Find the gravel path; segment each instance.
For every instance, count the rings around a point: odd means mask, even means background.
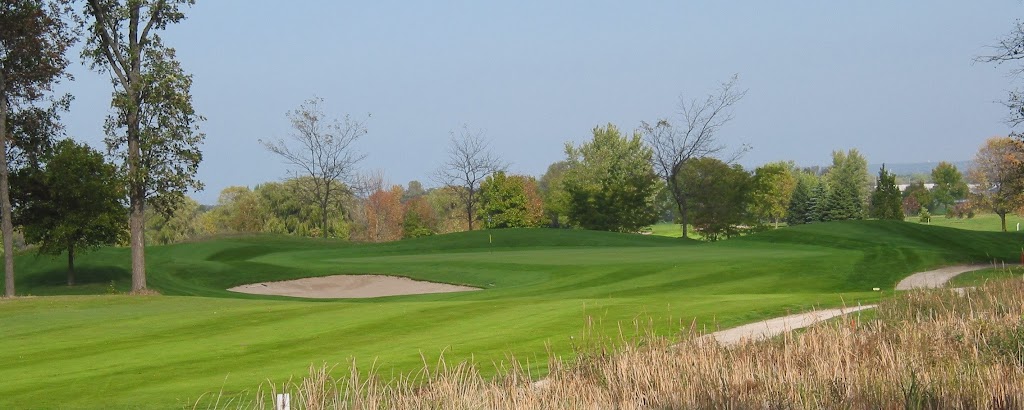
[[[714,340],[721,344],[726,346],[738,344],[744,341],[755,341],[770,338],[788,331],[807,327],[824,320],[875,307],[875,305],[867,305],[854,307],[818,310],[806,313],[790,315],[766,320],[708,334],[699,338],[703,340]]]
[[[839,309],[827,309],[775,318],[704,335],[701,339],[714,340],[723,345],[733,345],[747,340],[754,341],[769,338],[785,332],[810,326],[818,322],[858,311],[875,307],[875,304],[855,307]],[[907,290],[919,288],[936,288],[944,286],[950,279],[962,273],[989,268],[989,264],[951,266],[929,271],[916,273],[904,279],[897,284],[896,290]],[[962,292],[962,288],[956,290]]]
[[[935,288],[942,287],[951,279],[956,276],[967,272],[989,268],[991,264],[976,264],[974,265],[963,265],[951,266],[925,272],[916,273],[904,279],[897,284],[896,290],[909,290],[919,288]]]

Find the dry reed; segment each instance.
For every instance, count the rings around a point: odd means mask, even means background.
[[[272,408],[272,394],[283,391],[292,392],[292,409],[705,409],[718,408],[817,409],[957,408],[972,409],[1024,408],[1024,280],[1016,279],[991,283],[959,293],[946,289],[907,292],[880,304],[874,320],[846,317],[770,340],[727,347],[699,339],[688,330],[680,343],[642,333],[640,337],[590,338],[579,346],[574,359],[564,361],[550,354],[548,378],[536,384],[526,369],[510,358],[495,378],[482,377],[474,363],[446,364],[443,359],[433,366],[425,364],[419,372],[388,381],[378,376],[375,365],[362,373],[354,362],[340,377],[331,366],[311,366],[309,375],[300,380],[262,387],[251,402],[227,404],[239,408]]]

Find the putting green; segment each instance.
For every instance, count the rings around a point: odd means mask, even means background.
[[[226,399],[253,389],[268,378],[280,381],[302,373],[312,363],[376,362],[382,376],[417,370],[425,356],[432,364],[440,354],[453,361],[471,358],[484,365],[508,359],[508,353],[543,374],[548,346],[559,355],[571,355],[572,345],[585,338],[587,322],[610,334],[618,334],[618,324],[649,323],[658,333],[671,335],[692,322],[711,330],[820,306],[825,307],[875,302],[907,274],[947,264],[1018,258],[1023,235],[968,231],[908,223],[869,221],[821,224],[782,229],[713,244],[651,236],[541,229],[473,232],[375,245],[280,237],[228,238],[147,249],[149,284],[165,296],[132,297],[119,295],[34,297],[0,301],[0,378],[0,407],[189,407],[202,393],[223,391]],[[247,283],[338,274],[383,274],[478,287],[483,291],[346,300],[307,300],[233,293],[225,289]],[[129,284],[127,249],[102,249],[79,258],[79,279],[90,283],[70,289],[63,284],[63,259],[24,255],[17,260],[19,292],[40,295],[104,292],[112,286],[123,291]]]

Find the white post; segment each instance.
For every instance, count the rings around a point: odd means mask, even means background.
[[[1020,223],[1018,223],[1020,222],[1016,223],[1016,230],[1019,231],[1020,231]]]
[[[275,404],[275,410],[290,410],[290,394],[286,393],[282,394],[277,394]]]

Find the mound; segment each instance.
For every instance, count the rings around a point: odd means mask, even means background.
[[[227,290],[235,292],[253,294],[286,296],[308,298],[368,298],[388,296],[456,292],[479,290],[479,288],[414,280],[404,277],[377,275],[335,275],[331,276],[307,278],[295,280],[257,283],[238,286]]]

